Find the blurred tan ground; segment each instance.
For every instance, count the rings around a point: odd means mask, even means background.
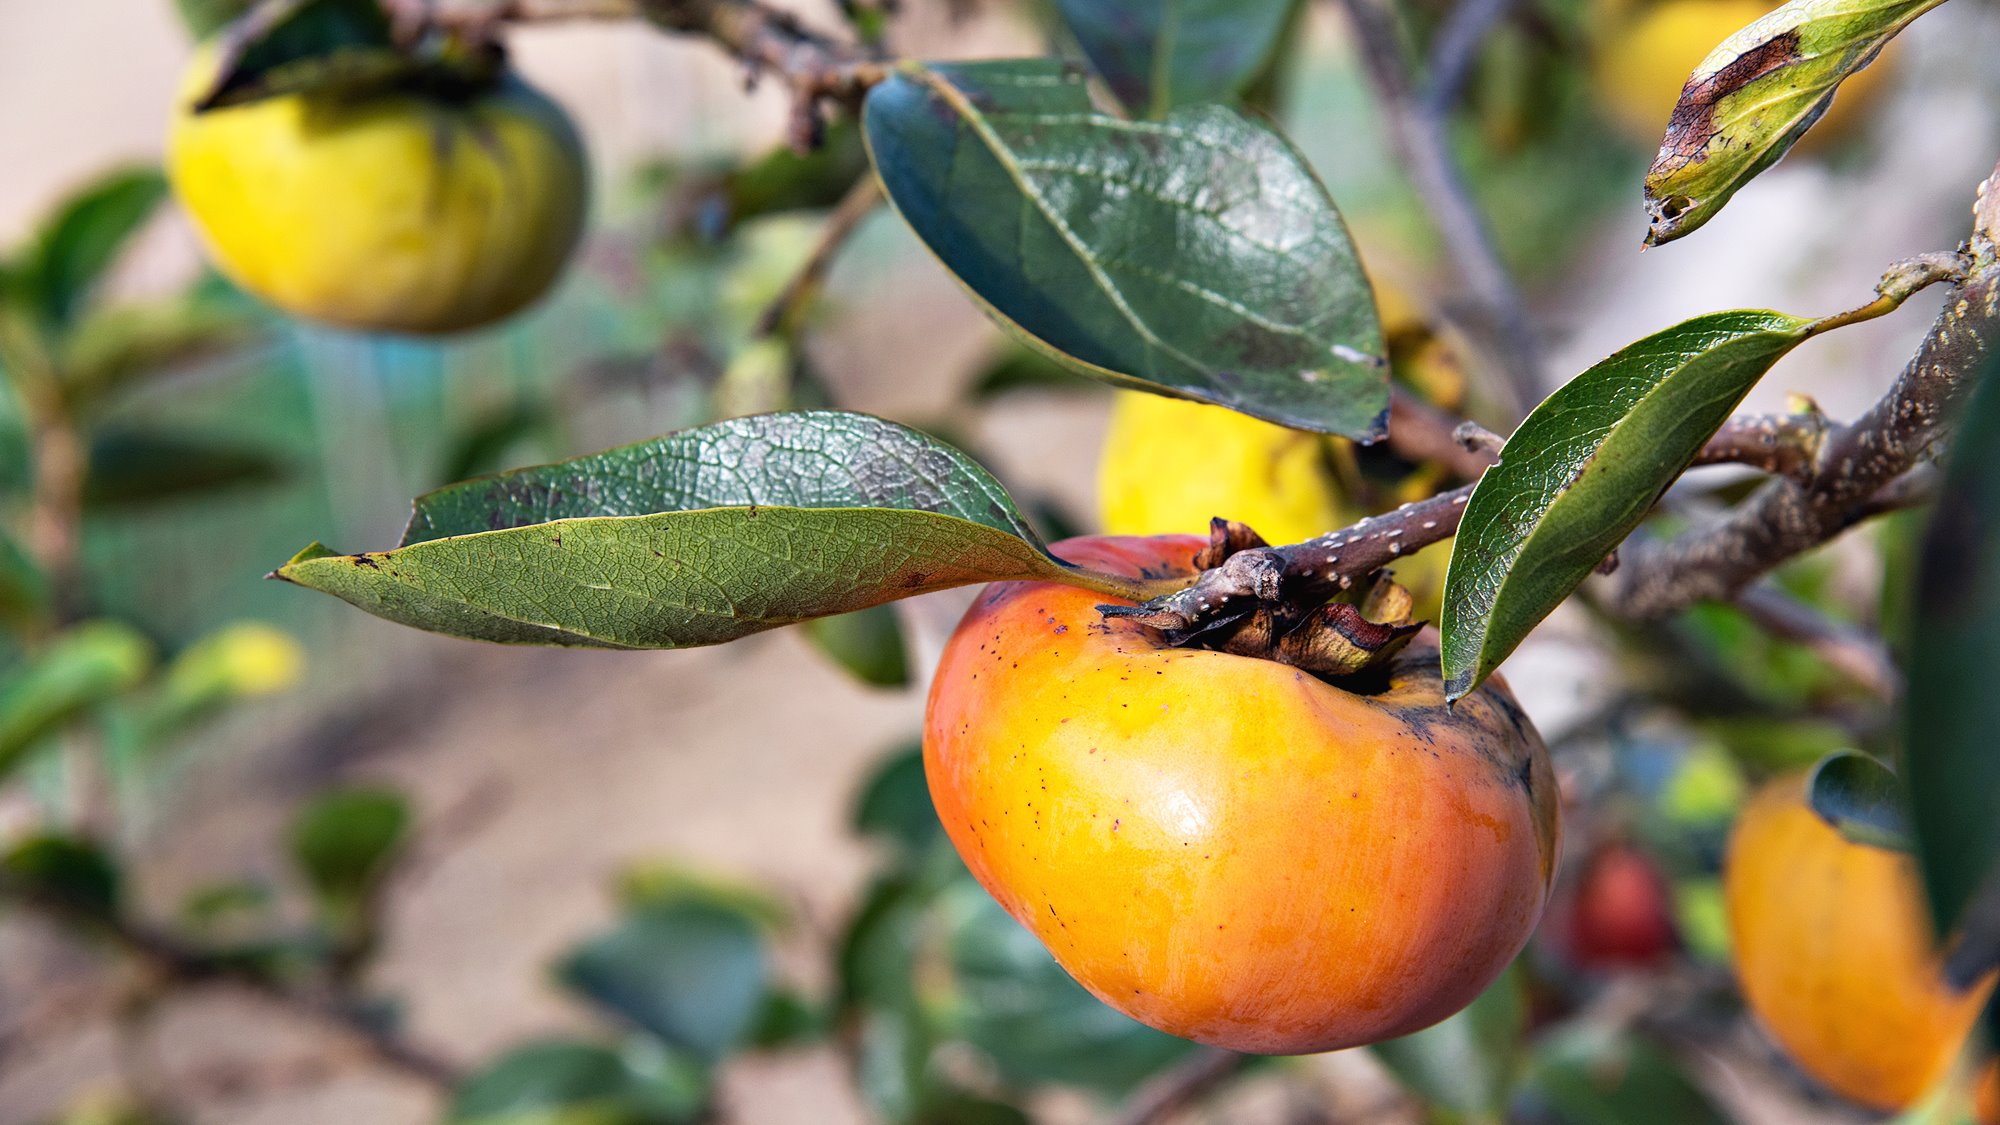
[[[410,790],[419,806],[418,858],[391,892],[387,948],[371,983],[405,1001],[414,1037],[467,1065],[532,1034],[584,1027],[586,1017],[547,983],[546,964],[609,918],[608,876],[631,859],[674,856],[765,881],[797,905],[805,924],[785,967],[813,984],[825,963],[808,948],[836,927],[869,863],[842,823],[859,771],[917,726],[921,692],[869,693],[838,677],[787,634],[701,652],[626,655],[500,650],[441,640],[371,621],[356,626],[369,657],[348,670],[354,702],[330,714],[280,710],[252,746],[193,771],[169,820],[139,847],[143,894],[161,906],[201,882],[274,870],[281,827],[298,800],[331,780],[386,779]],[[1953,240],[1960,214],[1994,136],[1990,98],[1957,81],[1896,112],[1947,115],[1945,125],[1885,130],[1880,168],[1854,182],[1808,167],[1778,169],[1703,233],[1699,253],[1677,247],[1637,257],[1638,225],[1612,236],[1542,312],[1559,335],[1556,369],[1566,373],[1677,317],[1741,302],[1821,312],[1857,302],[1887,260]],[[181,1098],[191,1120],[219,1125],[415,1125],[437,1108],[423,1088],[370,1069],[311,1029],[225,991],[171,1004],[143,1044],[121,1046],[110,1032],[91,953],[17,922],[0,928],[0,1125],[36,1122],[113,1073],[121,1049]],[[117,159],[152,159],[185,41],[164,0],[3,0],[0,28],[0,244],[11,243],[62,189]],[[759,147],[778,136],[783,98],[770,88],[745,97],[737,69],[709,50],[635,28],[585,27],[529,30],[516,39],[521,66],[580,117],[596,163],[610,173],[663,150]],[[848,405],[917,418],[947,404],[990,338],[978,315],[935,268],[923,262],[884,282],[876,302],[818,344]],[[1084,512],[1102,406],[1095,398],[1028,398],[1000,408],[977,435],[1011,484],[1055,490]],[[864,1120],[835,1058],[808,1051],[735,1067],[724,1094],[724,1121],[760,1125],[837,1125]],[[1759,400],[1808,387],[1838,414],[1869,397],[1922,331],[1928,308],[1844,334],[1783,366]],[[1508,666],[1515,687],[1551,734],[1601,691],[1581,631],[1561,618]],[[1251,1123],[1295,1121],[1301,1087],[1347,1115],[1380,1106],[1381,1088],[1365,1062],[1349,1057],[1306,1063],[1303,1087],[1257,1079],[1211,1120]],[[911,0],[899,42],[913,54],[970,54],[1034,48],[1026,29],[1001,17],[949,29],[928,0]],[[1990,20],[1967,43],[1953,40],[1945,12],[1916,26],[1912,75],[1936,58],[1994,56]],[[1720,1065],[1719,1085],[1754,1123],[1804,1120],[1788,1099]],[[170,223],[153,237],[130,285],[176,276],[192,261],[189,237]],[[925,665],[963,598],[948,594],[911,605]],[[1086,1106],[1054,1104],[1051,1119],[1079,1119]],[[1831,233],[1813,214],[1847,216]]]

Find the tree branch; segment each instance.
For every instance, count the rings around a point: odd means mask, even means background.
[[[1514,0],[1459,0],[1434,38],[1426,69],[1426,81],[1419,101],[1426,114],[1442,119],[1447,116],[1462,90],[1487,36],[1512,7]]]
[[[1908,500],[1907,487],[1896,482],[1930,455],[1948,435],[1983,358],[2000,334],[2000,167],[1979,189],[1973,234],[1964,251],[1964,275],[1916,353],[1887,394],[1852,424],[1831,429],[1821,436],[1810,462],[1785,479],[1774,479],[1729,513],[1666,543],[1629,543],[1613,601],[1620,613],[1643,618],[1661,618],[1700,600],[1729,600],[1768,571],[1882,509],[1885,490],[1891,504]]]
[[[1889,651],[1880,638],[1867,631],[1826,618],[1809,605],[1800,602],[1770,583],[1758,583],[1740,592],[1734,603],[1754,622],[1770,635],[1803,645],[1835,669],[1883,701],[1893,702],[1901,695],[1902,675]]]
[[[1458,273],[1466,305],[1461,321],[1504,379],[1509,411],[1516,416],[1540,395],[1541,352],[1526,307],[1449,152],[1445,112],[1428,105],[1416,89],[1404,53],[1396,16],[1383,0],[1342,0],[1360,48],[1361,60],[1375,90],[1398,161],[1421,199]]]
[[[1106,1125],[1157,1125],[1237,1076],[1256,1057],[1211,1047],[1199,1049],[1180,1064],[1138,1090],[1120,1112],[1108,1121]]]
[[[190,947],[171,937],[123,917],[50,895],[6,879],[0,881],[0,897],[42,915],[56,924],[99,935],[160,980],[187,985],[224,983],[236,985],[282,1009],[316,1022],[360,1043],[377,1061],[433,1086],[450,1089],[462,1078],[457,1066],[412,1043],[332,995],[292,987],[242,960]]]

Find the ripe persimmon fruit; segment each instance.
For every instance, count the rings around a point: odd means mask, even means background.
[[[1735,966],[1747,1004],[1775,1040],[1802,1069],[1845,1098],[1888,1112],[1911,1105],[1947,1075],[1993,986],[1990,978],[1967,992],[1955,991],[1943,980],[1940,957],[1926,921],[1912,859],[1903,853],[1850,842],[1809,808],[1803,776],[1790,776],[1768,784],[1746,805],[1732,834],[1725,865],[1725,893]]]
[[[1273,660],[1174,646],[1132,621],[1103,619],[1098,594],[1051,583],[999,583],[981,594],[946,647],[929,697],[923,746],[929,787],[946,831],[976,877],[1084,986],[1116,1009],[1171,1034],[1235,1050],[1271,1054],[1332,1050],[1406,1034],[1442,1020],[1474,999],[1520,951],[1542,913],[1553,876],[1559,834],[1557,789],[1543,742],[1498,678],[1448,710],[1443,699],[1435,634],[1427,629],[1390,662],[1373,693],[1353,691]],[[1073,563],[1132,576],[1190,575],[1201,538],[1168,537],[1071,539],[1055,549]]]

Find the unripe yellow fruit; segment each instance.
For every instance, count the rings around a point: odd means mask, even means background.
[[[1615,122],[1636,142],[1659,145],[1683,88],[1697,66],[1725,39],[1778,7],[1766,0],[1665,0],[1617,21],[1594,59],[1595,83],[1601,103]],[[1827,113],[1801,139],[1797,151],[1806,152],[1852,132],[1879,99],[1893,68],[1891,48],[1867,67],[1844,81]]]
[[[190,105],[213,80],[216,56],[204,48],[186,73],[171,124],[168,147],[169,178],[217,267],[242,287],[296,316],[359,329],[421,333],[453,332],[497,321],[539,298],[559,275],[581,234],[587,191],[586,163],[578,135],[559,107],[509,73],[487,92],[452,100],[412,93],[284,95],[196,115]]]
[[[1246,523],[1274,545],[1300,541],[1346,525],[1351,519],[1327,462],[1321,435],[1294,430],[1215,406],[1132,391],[1118,391],[1100,458],[1098,482],[1102,526],[1110,534],[1148,535],[1174,532],[1206,534],[1211,517],[1220,516]]]

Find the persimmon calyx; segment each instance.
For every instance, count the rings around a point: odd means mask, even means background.
[[[1231,587],[1249,592],[1233,606],[1204,606],[1204,617],[1192,621],[1173,611],[1153,605],[1098,607],[1104,617],[1124,619],[1157,631],[1170,645],[1206,648],[1285,663],[1332,681],[1356,676],[1386,664],[1422,627],[1413,617],[1414,601],[1408,590],[1393,581],[1386,570],[1377,570],[1330,601],[1306,608],[1280,597],[1281,563],[1257,533],[1245,524],[1216,518],[1211,523],[1210,542],[1193,560],[1203,570],[1221,569],[1229,575]]]

